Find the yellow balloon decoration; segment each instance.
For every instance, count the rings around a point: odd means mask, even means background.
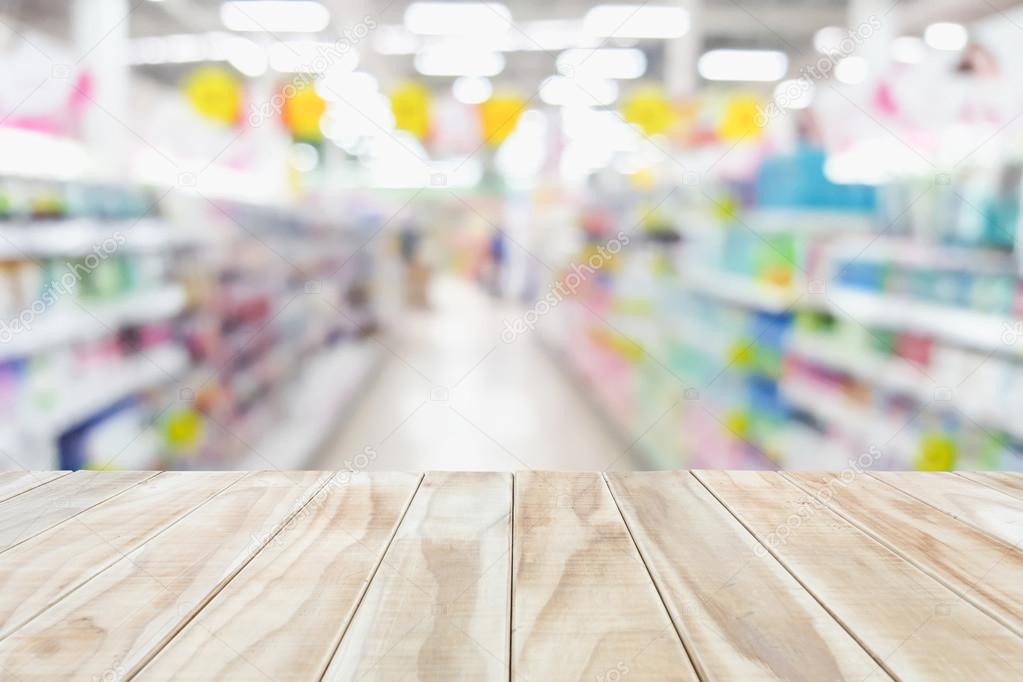
[[[522,98],[514,95],[495,95],[480,105],[480,112],[482,129],[484,140],[488,145],[495,147],[500,146],[515,129],[521,114],[525,111],[526,103]]]
[[[646,86],[636,90],[624,101],[622,113],[627,122],[638,125],[647,136],[666,133],[672,126],[675,121],[676,113],[661,88],[653,86]]]
[[[305,86],[296,89],[293,95],[285,99],[282,117],[285,126],[296,140],[317,141],[322,139],[322,132],[320,123],[326,109],[326,102],[317,94],[312,86]]]
[[[225,124],[233,124],[238,120],[242,107],[243,91],[240,82],[227,70],[217,67],[202,67],[190,73],[184,84],[185,96],[197,112],[206,119]]]
[[[726,105],[723,118],[718,128],[718,136],[725,141],[735,142],[744,139],[754,139],[760,136],[761,128],[756,125],[757,117],[760,107],[760,102],[756,97],[748,96],[742,96],[731,99]]]
[[[425,139],[429,130],[429,93],[427,89],[416,83],[406,83],[395,89],[391,94],[391,106],[395,121],[396,128],[409,132],[419,140]]]

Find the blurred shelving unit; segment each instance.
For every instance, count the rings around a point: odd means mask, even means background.
[[[373,255],[360,247],[378,219],[370,207],[292,209],[207,199],[181,193],[162,193],[159,202],[147,188],[5,178],[0,183],[0,268],[4,322],[0,352],[0,403],[9,416],[0,432],[5,468],[241,468],[254,466],[253,452],[273,451],[280,467],[305,467],[376,365],[370,335],[377,325],[372,299]]]
[[[849,204],[834,207],[737,209],[731,199],[707,202],[683,189],[655,210],[628,194],[594,199],[579,218],[582,245],[564,263],[581,262],[625,225],[639,225],[632,243],[562,303],[567,322],[544,338],[573,369],[628,442],[642,442],[647,465],[659,467],[800,468],[843,469],[868,452],[875,468],[973,469],[1023,469],[1023,432],[1016,417],[1023,406],[1023,295],[1016,256],[1005,240],[949,234],[919,221],[885,222],[862,187],[849,190]],[[829,196],[841,199],[846,189],[834,189]]]

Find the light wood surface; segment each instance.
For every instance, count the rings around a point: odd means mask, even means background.
[[[1023,662],[1023,554],[1012,542],[1023,512],[1019,474],[792,474],[749,472],[359,474],[338,472],[0,474],[0,537],[8,541],[0,557],[0,677],[4,680],[552,680],[747,680],[1020,679]]]
[[[47,484],[38,486],[0,503],[0,553],[75,516],[85,510],[107,500],[156,475],[156,472],[133,472],[110,476],[100,472],[81,471],[57,478]]]
[[[785,475],[849,521],[950,588],[1023,636],[1023,555],[972,526],[949,518],[947,514],[928,506],[872,477],[858,476],[846,482],[837,474],[803,474]]]
[[[330,680],[460,679],[484,681],[508,679],[509,649],[512,475],[500,473],[430,473],[426,475],[349,627],[343,637],[324,678]]]
[[[421,480],[420,474],[357,474],[331,480],[299,515],[202,610],[142,672],[145,680],[268,678],[274,680],[316,680],[322,675],[357,605]]]
[[[832,613],[891,674],[902,679],[1012,679],[1023,667],[1023,639],[893,552],[847,522],[777,473],[704,471],[695,474],[756,535],[789,571]]]
[[[1002,472],[956,472],[956,474],[967,479],[996,489],[1021,499],[1023,499],[1023,476],[1014,473]]]
[[[135,485],[106,503],[87,510],[67,521],[65,525],[54,527],[0,554],[0,583],[7,588],[0,592],[0,638],[106,569],[240,477],[241,473],[191,473],[174,472],[161,474]]]
[[[597,473],[575,473],[525,472],[515,478],[512,646],[512,675],[517,680],[601,680],[613,671],[625,671],[639,679],[697,680],[694,671],[603,478]]]
[[[60,477],[67,475],[71,472],[61,471],[49,471],[45,472],[35,471],[0,471],[0,502],[8,499]]]
[[[684,472],[608,473],[608,481],[682,638],[689,643],[696,664],[704,679],[765,679],[808,680],[863,679],[872,674],[876,680],[888,677],[864,650],[691,474]]]
[[[1018,547],[1023,540],[1023,500],[988,486],[979,485],[956,474],[944,472],[924,473],[887,472],[874,475],[878,479],[911,495],[921,501],[985,532],[1012,547]]]
[[[165,532],[129,554],[0,642],[0,667],[17,677],[41,677],[53,670],[73,671],[83,679],[130,676],[166,643],[174,633],[218,591],[295,514],[327,479],[323,473],[308,473],[297,476],[274,473],[253,473],[207,502],[198,513],[191,514]]]

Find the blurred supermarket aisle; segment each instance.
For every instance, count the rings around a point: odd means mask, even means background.
[[[582,470],[627,469],[639,466],[625,453],[626,447],[592,412],[537,340],[528,334],[507,345],[500,339],[504,319],[518,312],[512,304],[498,302],[462,280],[449,277],[435,282],[431,294],[432,310],[404,315],[402,327],[380,341],[388,346],[389,361],[315,466],[329,469],[354,467],[375,470],[510,470],[527,469]]]

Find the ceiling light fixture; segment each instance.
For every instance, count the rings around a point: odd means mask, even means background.
[[[584,19],[584,31],[589,34],[604,37],[648,39],[669,39],[678,38],[686,34],[690,27],[690,19],[688,11],[682,7],[670,6],[614,4],[616,5],[599,5],[589,10]]]
[[[719,81],[771,82],[781,80],[788,70],[788,58],[783,52],[767,50],[716,49],[703,53],[698,62],[698,72],[706,80]]]
[[[557,57],[557,69],[561,74],[574,77],[585,77],[620,79],[633,79],[641,77],[646,72],[647,62],[645,54],[642,50],[631,48],[609,48],[595,49],[577,48],[564,51]]]
[[[511,13],[504,4],[489,2],[427,2],[413,2],[406,10],[404,16],[405,27],[412,33],[423,35],[490,37],[499,36],[508,33],[512,25]]]
[[[465,76],[488,77],[496,76],[504,69],[505,59],[500,53],[479,48],[474,46],[447,45],[429,49],[416,55],[414,61],[415,70],[425,76]]]
[[[965,47],[968,41],[968,33],[966,28],[961,24],[949,22],[938,22],[930,25],[925,29],[924,39],[929,46],[936,50],[949,51],[958,51]]]
[[[321,3],[310,0],[233,0],[223,3],[220,10],[222,22],[228,29],[241,32],[294,33],[319,32],[327,28],[330,22],[330,13]]]

